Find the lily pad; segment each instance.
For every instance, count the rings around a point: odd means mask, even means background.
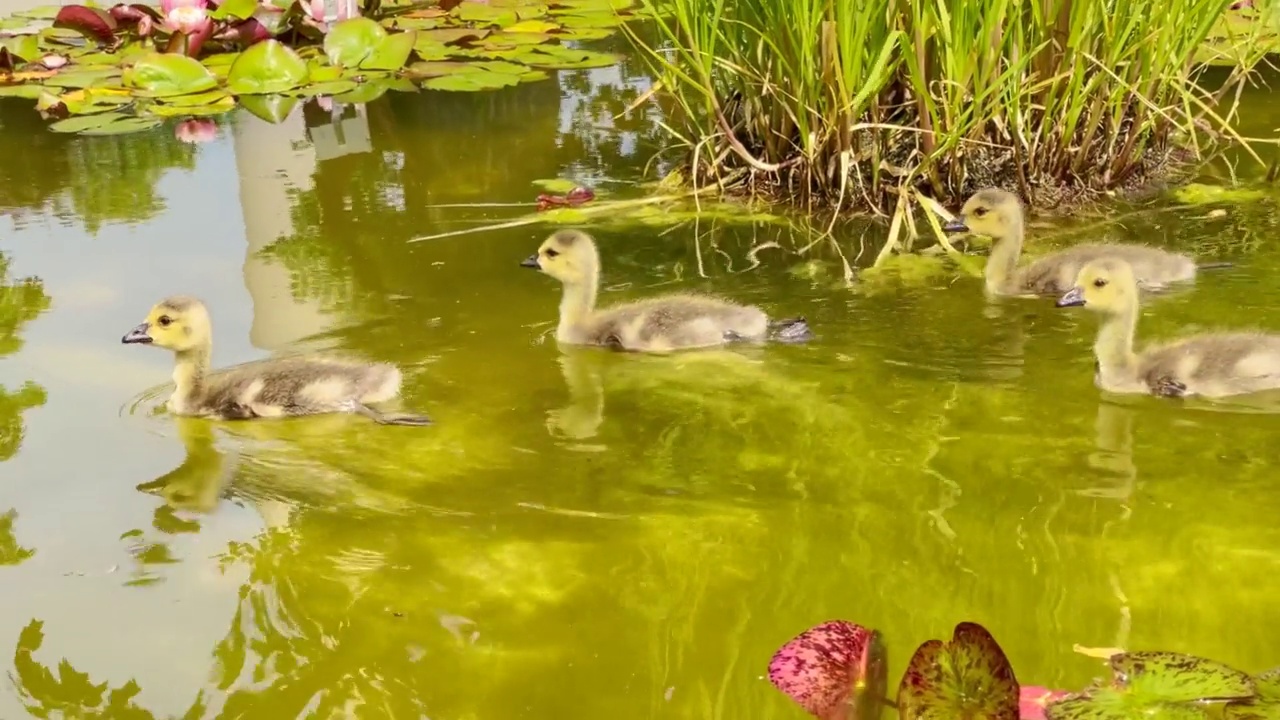
[[[1232,702],[1227,704],[1224,711],[1224,717],[1228,720],[1280,720],[1280,667],[1253,677],[1256,690],[1256,697],[1249,700]]]
[[[104,113],[93,115],[69,118],[49,125],[54,132],[77,133],[84,135],[113,135],[139,132],[151,129],[160,125],[160,119],[131,117],[118,113]]]
[[[235,100],[230,96],[225,96],[221,99],[210,103],[195,105],[179,105],[153,104],[146,110],[149,114],[161,117],[209,116],[224,114],[235,109]]]
[[[224,98],[230,97],[225,90],[219,89],[214,89],[206,92],[180,96],[175,96],[162,99],[165,104],[177,106],[189,106],[206,105],[219,102]]]
[[[505,73],[497,73],[486,71],[469,72],[432,78],[423,82],[422,87],[428,89],[465,92],[472,92],[498,89],[517,85],[521,81],[518,76]]]
[[[358,17],[341,21],[333,25],[325,37],[323,45],[325,54],[331,64],[346,67],[356,67],[378,47],[388,36],[387,32],[375,21],[365,17]]]
[[[58,97],[58,101],[64,104],[70,114],[75,115],[85,115],[115,110],[131,104],[135,102],[134,98],[126,91],[80,89],[65,93]]]
[[[578,69],[608,67],[618,63],[618,58],[610,54],[567,48],[560,46],[536,46],[519,55],[516,59],[529,66],[550,69]]]
[[[389,79],[381,79],[360,84],[353,90],[332,96],[334,102],[354,104],[367,103],[377,99],[386,93],[390,88]]]
[[[413,51],[416,39],[415,31],[410,30],[386,36],[359,64],[362,69],[381,70],[399,70],[404,66]]]
[[[244,19],[253,17],[258,7],[258,0],[223,0],[218,6],[208,12],[209,17],[218,20],[229,18]]]
[[[60,88],[87,88],[103,84],[108,80],[113,80],[121,77],[121,71],[117,68],[97,68],[95,69],[77,70],[62,72],[43,81],[44,86]]]
[[[530,33],[543,34],[560,28],[558,24],[538,19],[531,19],[522,21],[509,26],[503,30],[507,33]]]
[[[1243,203],[1263,198],[1265,193],[1259,189],[1225,187],[1196,183],[1192,183],[1175,190],[1173,194],[1178,201],[1185,204],[1196,205],[1212,203]]]
[[[336,80],[333,81],[308,85],[298,89],[295,94],[302,97],[307,97],[323,95],[332,96],[350,92],[360,87],[356,82],[348,80]]]
[[[298,99],[293,96],[278,95],[249,95],[238,98],[240,105],[249,112],[259,118],[273,124],[278,124],[290,114],[298,103]]]
[[[125,86],[135,88],[150,96],[158,97],[187,94],[205,91],[217,86],[217,80],[210,71],[197,61],[184,55],[152,53],[140,59],[123,73],[123,82]]]
[[[20,35],[20,36],[0,38],[0,46],[8,50],[10,54],[27,62],[33,62],[41,56],[37,35]]]
[[[1013,670],[999,645],[986,629],[976,623],[962,622],[955,627],[952,640],[948,643],[935,639],[923,643],[911,658],[898,690],[899,713],[903,720],[953,720],[960,717],[969,720],[1019,720],[1019,687]]]
[[[32,84],[32,85],[21,84],[19,85],[6,85],[0,86],[0,97],[16,97],[28,99],[35,99],[39,97],[44,90],[41,86]]]
[[[305,83],[308,78],[308,64],[291,49],[278,41],[271,39],[257,43],[245,50],[231,67],[227,77],[227,89],[235,95],[261,95],[287,92]]]
[[[420,42],[434,41],[447,45],[456,45],[468,41],[475,41],[482,40],[490,34],[490,30],[475,28],[438,28],[440,29],[418,31],[417,35]]]
[[[883,646],[878,632],[847,621],[836,620],[823,623],[802,633],[781,647],[772,657],[769,666],[769,680],[781,691],[814,715],[821,718],[847,717],[874,718],[880,715],[878,705],[885,692],[885,659]],[[851,715],[844,712],[851,703],[856,707]]]
[[[549,179],[540,179],[532,181],[534,185],[553,193],[560,194],[565,194],[577,187],[579,184],[571,180],[555,178]]]
[[[117,22],[110,14],[98,8],[81,5],[68,5],[61,8],[54,18],[53,28],[72,30],[84,36],[102,43],[110,43],[114,38],[114,34],[117,27]]]
[[[473,63],[442,61],[430,61],[428,62],[416,62],[404,70],[408,76],[422,79],[476,71]]]
[[[1109,660],[1116,680],[1114,686],[1094,687],[1047,706],[1045,716],[1051,720],[1124,720],[1131,717],[1155,718],[1177,720],[1208,717],[1203,702],[1210,700],[1248,699],[1254,697],[1254,683],[1246,674],[1219,662],[1194,656],[1168,652],[1136,652],[1116,654]]]
[[[452,9],[452,14],[463,22],[479,25],[495,25],[502,27],[516,24],[518,17],[514,11],[496,7],[483,3],[465,0]]]

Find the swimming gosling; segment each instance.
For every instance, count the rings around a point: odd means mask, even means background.
[[[643,352],[660,352],[717,346],[740,341],[760,342],[770,339],[786,342],[800,342],[812,337],[804,317],[771,322],[761,308],[733,303],[716,297],[694,294],[666,294],[600,309],[595,308],[599,282],[600,260],[594,240],[586,233],[576,230],[560,230],[547,237],[536,252],[520,263],[522,267],[536,269],[560,281],[564,285],[556,337],[561,343],[604,346],[619,350]]]
[[[1151,346],[1138,353],[1133,350],[1134,336],[1139,309],[1138,284],[1131,266],[1121,259],[1102,259],[1088,262],[1082,267],[1073,286],[1055,302],[1057,307],[1082,307],[1102,314],[1103,320],[1094,347],[1096,362],[1095,384],[1102,390],[1119,393],[1148,393],[1163,397],[1224,397],[1280,388],[1280,335],[1255,332],[1238,332],[1201,334]]]
[[[173,351],[176,361],[173,379],[176,387],[166,404],[174,414],[225,420],[272,418],[330,413],[357,413],[382,424],[423,426],[432,423],[425,415],[380,412],[369,405],[389,401],[398,395],[402,380],[401,370],[386,363],[358,363],[327,358],[280,358],[253,362],[211,373],[212,327],[204,302],[190,296],[172,296],[153,306],[146,319],[123,336],[122,343],[151,345]]]
[[[957,220],[947,223],[942,229],[954,233],[974,233],[991,237],[993,244],[984,272],[987,292],[992,295],[1061,294],[1071,287],[1081,266],[1091,260],[1105,258],[1122,259],[1130,263],[1141,286],[1154,290],[1170,283],[1193,280],[1197,271],[1197,264],[1190,256],[1137,244],[1081,244],[1037,259],[1025,267],[1019,268],[1018,263],[1024,242],[1023,211],[1017,196],[1004,190],[989,188],[978,191],[966,201]]]

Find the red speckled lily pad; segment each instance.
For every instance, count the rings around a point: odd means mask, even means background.
[[[1280,667],[1253,677],[1257,695],[1254,699],[1230,702],[1225,708],[1224,717],[1228,720],[1280,720]]]
[[[811,628],[785,644],[774,654],[769,666],[769,678],[772,683],[813,715],[824,720],[865,720],[878,717],[880,704],[884,697],[885,683],[884,651],[879,634],[875,631],[847,621],[832,620]]]
[[[964,622],[956,625],[951,642],[931,640],[921,645],[913,656],[899,686],[898,699],[900,717],[904,720],[1019,720],[1019,687],[1013,670],[1002,649],[986,629],[975,623]]]
[[[1246,700],[1255,697],[1254,681],[1244,673],[1219,662],[1185,654],[1155,651],[1117,654],[1110,659],[1114,680],[1110,685],[1092,687],[1047,707],[1046,715],[1049,720],[1125,720],[1136,717],[1152,720],[1198,720],[1209,717],[1205,701]]]

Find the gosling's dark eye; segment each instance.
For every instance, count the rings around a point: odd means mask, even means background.
[[[982,217],[986,215],[988,211],[985,207],[979,207],[973,210],[973,214],[977,217]]]
[[[553,249],[549,248],[545,250],[545,255],[549,258],[553,258],[559,255],[560,253]]]
[[[1098,278],[1093,281],[1093,286],[1097,288],[1105,287],[1108,283],[1107,279],[1102,278]]]
[[[172,319],[167,315],[163,315],[158,318],[158,323],[163,327],[167,327],[172,323]]]

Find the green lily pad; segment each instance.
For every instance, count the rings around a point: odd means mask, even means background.
[[[575,28],[566,28],[555,36],[562,41],[584,41],[597,40],[607,38],[614,34],[614,31],[608,29],[585,27],[577,27]]]
[[[342,94],[353,91],[360,86],[356,82],[348,80],[337,80],[333,81],[313,84],[305,86],[295,91],[295,94],[301,97],[307,97],[325,95],[329,96]]]
[[[59,88],[87,88],[102,84],[106,81],[121,78],[122,74],[118,68],[103,68],[99,69],[75,70],[67,72],[61,72],[42,81],[45,86]]]
[[[117,112],[107,112],[91,115],[70,117],[51,124],[48,128],[54,132],[65,133],[84,133],[88,131],[99,131],[119,123],[125,123],[140,119]],[[159,122],[148,121],[153,126]],[[101,134],[117,134],[112,131]]]
[[[167,97],[162,100],[163,104],[178,106],[187,106],[206,105],[218,102],[229,96],[225,90],[219,89],[215,89],[206,92],[180,96]]]
[[[567,48],[560,46],[535,46],[520,54],[516,59],[529,66],[548,69],[578,69],[608,67],[616,64],[618,60],[615,56],[603,53]]]
[[[116,110],[134,103],[135,99],[126,91],[117,92],[101,90],[83,89],[64,93],[58,97],[58,101],[64,104],[71,115],[84,115]]]
[[[1000,646],[985,628],[975,623],[962,622],[955,627],[952,640],[948,643],[935,639],[923,643],[911,658],[898,690],[899,713],[903,720],[953,720],[960,717],[969,720],[1017,720],[1019,716],[1019,686],[1013,670]]]
[[[564,28],[606,28],[615,27],[627,21],[627,16],[611,12],[592,12],[578,11],[574,12],[552,11],[553,18]]]
[[[100,52],[94,52],[77,55],[74,58],[75,65],[82,66],[114,65],[119,63],[121,59],[119,55],[110,53]],[[215,58],[220,56],[212,56]]]
[[[259,118],[273,124],[277,124],[290,115],[299,100],[294,96],[278,95],[246,95],[238,98],[240,105],[249,112]]]
[[[353,104],[368,103],[381,97],[391,88],[387,79],[383,79],[360,84],[353,90],[332,96],[334,102]]]
[[[210,116],[224,114],[235,109],[236,105],[235,100],[230,96],[225,96],[221,99],[210,103],[195,105],[178,105],[154,104],[147,108],[147,113],[160,117]]]
[[[1277,668],[1253,677],[1256,690],[1256,698],[1244,701],[1235,701],[1227,704],[1224,710],[1225,720],[1280,720],[1280,668]]]
[[[519,84],[520,80],[518,76],[505,73],[497,73],[486,71],[478,71],[466,73],[442,76],[429,79],[422,83],[422,87],[428,89],[464,92],[472,92],[498,89]]]
[[[387,32],[376,22],[366,17],[357,17],[341,21],[333,25],[325,37],[323,45],[325,55],[331,64],[346,67],[356,67],[378,47],[388,36]]]
[[[289,91],[305,83],[309,77],[307,63],[288,47],[272,38],[254,44],[244,51],[231,67],[227,77],[227,89],[237,96],[274,94]]]
[[[308,62],[308,81],[312,83],[318,83],[331,82],[339,80],[343,73],[343,68],[326,64],[320,60],[316,59]]]
[[[28,62],[35,62],[41,55],[37,35],[18,35],[20,36],[0,38],[0,47],[6,48],[10,54]]]
[[[185,55],[152,53],[140,59],[123,73],[123,82],[125,86],[134,88],[150,96],[159,97],[188,94],[211,89],[217,85],[217,79],[201,63]]]
[[[495,25],[502,27],[516,24],[518,18],[514,11],[468,0],[464,0],[450,12],[462,22],[479,25]]]
[[[421,31],[418,31],[419,36],[415,44],[414,49],[419,58],[424,61],[443,60],[450,57],[454,54],[455,49],[450,47],[439,41],[428,39],[424,40],[421,36]]]
[[[359,64],[361,69],[381,70],[399,70],[404,66],[414,49],[416,38],[416,31],[410,30],[386,36]]]
[[[33,24],[29,20],[21,18],[8,18],[4,19],[0,19],[0,31],[14,30],[27,27]]]
[[[445,61],[426,61],[415,63],[404,70],[407,76],[423,79],[476,71],[474,65],[470,63]]]
[[[381,23],[386,29],[401,29],[424,30],[433,29],[441,26],[441,20],[436,18],[395,17],[382,20]]]
[[[208,12],[209,17],[218,20],[229,18],[246,19],[253,16],[258,6],[257,0],[224,0],[221,4]]]
[[[25,10],[17,11],[12,14],[16,17],[32,19],[53,20],[63,6],[53,5],[51,6],[41,6]]]
[[[481,41],[490,34],[490,30],[478,28],[438,28],[440,29],[418,31],[417,35],[420,43],[432,41],[447,45],[456,45],[468,41]]]
[[[1242,203],[1256,200],[1264,197],[1265,193],[1261,190],[1246,188],[1232,188],[1196,183],[1192,183],[1175,190],[1173,194],[1178,201],[1185,204],[1196,205],[1214,203]]]
[[[556,23],[540,19],[531,19],[519,22],[505,28],[504,32],[510,34],[525,34],[544,35],[549,32],[557,30],[560,26]]]
[[[572,180],[557,178],[533,180],[533,184],[549,192],[559,194],[565,194],[579,185]]]
[[[1253,698],[1255,690],[1253,681],[1244,673],[1218,662],[1194,656],[1168,652],[1136,652],[1117,654],[1109,660],[1116,679],[1116,687],[1093,688],[1073,695],[1051,704],[1045,709],[1048,720],[1123,720],[1134,717],[1188,720],[1208,717],[1203,702],[1210,700],[1236,700]]]
[[[241,53],[218,53],[205,58],[201,61],[206,67],[213,68],[220,66],[224,66],[228,67],[233,64]]]
[[[6,85],[0,86],[0,97],[15,97],[27,99],[37,99],[43,91],[42,86],[31,84],[23,84],[19,85]]]
[[[580,225],[585,224],[589,221],[591,216],[581,209],[570,207],[559,207],[538,213],[538,217],[544,222],[552,224],[569,225]]]

